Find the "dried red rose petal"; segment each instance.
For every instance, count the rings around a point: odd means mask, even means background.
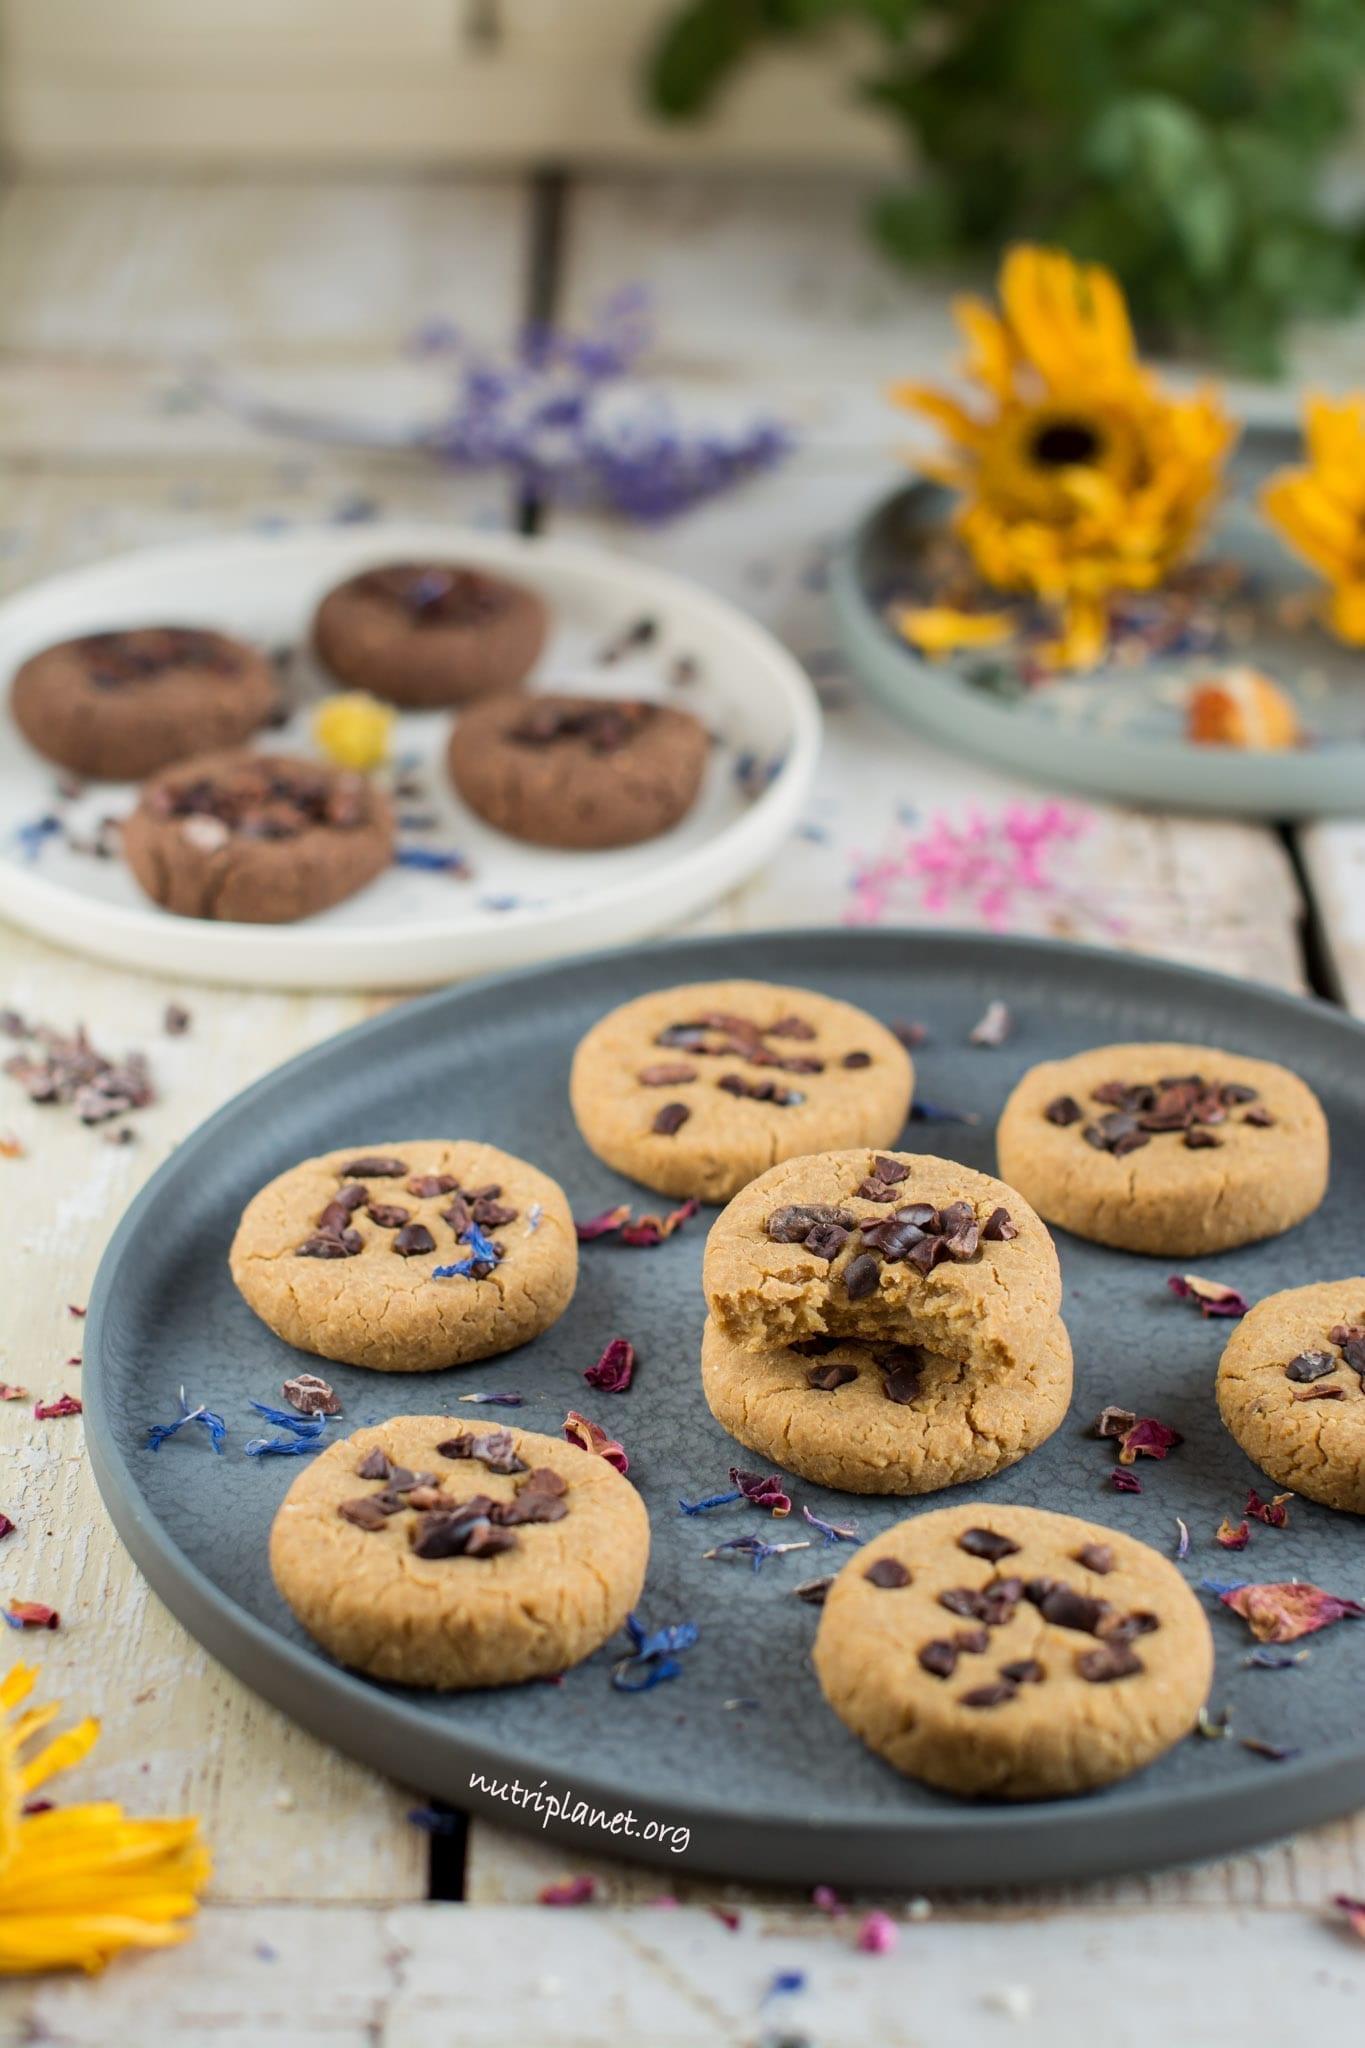
[[[570,1410],[562,1426],[562,1432],[567,1442],[602,1457],[624,1475],[629,1469],[629,1459],[622,1445],[609,1437],[606,1431],[576,1411]]]
[[[81,1414],[83,1410],[83,1404],[79,1398],[68,1393],[63,1393],[55,1401],[47,1402],[39,1401],[35,1403],[34,1414],[36,1419],[46,1419]]]
[[[22,1628],[43,1628],[56,1631],[60,1623],[60,1616],[57,1610],[44,1603],[14,1600],[10,1604],[7,1611],[13,1623]]]
[[[1139,1418],[1121,1437],[1119,1457],[1122,1464],[1131,1465],[1139,1454],[1163,1460],[1170,1450],[1184,1442],[1179,1432],[1153,1418]]]
[[[624,1392],[630,1387],[637,1361],[635,1349],[628,1340],[619,1337],[610,1340],[596,1364],[585,1369],[584,1378],[589,1384],[603,1391]]]
[[[537,1893],[539,1904],[552,1907],[578,1906],[588,1903],[595,1897],[598,1887],[597,1878],[585,1874],[546,1885]]]
[[[1309,1583],[1293,1581],[1241,1585],[1218,1594],[1222,1603],[1244,1619],[1260,1642],[1287,1643],[1348,1618],[1365,1618],[1365,1607],[1356,1601],[1331,1594]]]
[[[1203,1317],[1228,1317],[1237,1318],[1247,1313],[1249,1305],[1244,1296],[1234,1288],[1190,1274],[1168,1276],[1167,1288],[1178,1297],[1195,1301]]]
[[[1244,1519],[1235,1527],[1230,1518],[1225,1516],[1215,1534],[1215,1541],[1225,1550],[1240,1551],[1246,1548],[1249,1541],[1250,1531],[1248,1522]]]
[[[1142,1492],[1142,1484],[1136,1473],[1116,1465],[1110,1472],[1111,1483],[1115,1491],[1138,1494]]]
[[[770,1510],[775,1517],[780,1518],[790,1514],[792,1502],[778,1474],[763,1475],[732,1467],[729,1472],[730,1483],[739,1490],[745,1500],[751,1505]]]
[[[1268,1501],[1262,1499],[1254,1488],[1249,1488],[1244,1512],[1247,1516],[1259,1521],[1270,1527],[1283,1528],[1287,1526],[1287,1509],[1285,1504],[1295,1496],[1289,1492],[1277,1495]]]
[[[7,1514],[0,1512],[0,1540],[14,1531],[17,1525]]]

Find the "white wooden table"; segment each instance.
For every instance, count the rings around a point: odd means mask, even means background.
[[[1332,1892],[1365,1892],[1365,1829],[1357,1818],[1203,1869],[1006,1899],[884,1900],[905,1922],[895,1955],[869,1958],[800,1899],[598,1863],[599,1903],[569,1915],[535,1906],[536,1890],[567,1867],[554,1847],[474,1821],[461,1857],[409,1821],[422,1791],[391,1785],[304,1735],[211,1662],[152,1597],[110,1531],[83,1454],[80,1421],[40,1423],[21,1402],[0,1407],[0,1503],[21,1525],[0,1556],[3,1592],[57,1604],[63,1628],[22,1642],[44,1665],[42,1692],[103,1715],[103,1740],[63,1793],[119,1797],[135,1810],[200,1812],[217,1861],[210,1905],[184,1949],[119,1965],[95,1984],[50,1980],[0,1990],[5,2040],[347,2044],[649,2040],[654,2048],[798,2037],[817,2044],[1088,2043],[1099,2011],[1112,2041],[1238,2043],[1292,2024],[1322,2044],[1361,2038],[1365,1952],[1327,1911]],[[324,520],[358,497],[390,514],[509,519],[510,494],[497,482],[452,479],[414,459],[281,445],[182,400],[184,358],[208,355],[278,391],[390,404],[410,397],[402,337],[437,314],[493,336],[519,317],[531,218],[522,182],[410,178],[220,184],[21,182],[0,200],[0,574],[4,587],[133,545],[272,519]],[[598,534],[736,596],[814,664],[828,705],[826,761],[805,831],[769,869],[697,923],[715,930],[839,920],[853,854],[882,844],[900,806],[953,811],[1035,793],[905,736],[862,702],[832,665],[817,568],[823,546],[892,475],[899,427],[875,396],[887,376],[940,359],[950,337],[944,307],[881,272],[857,234],[858,193],[823,181],[717,186],[640,177],[579,183],[568,195],[562,303],[573,315],[625,280],[654,286],[662,327],[659,371],[724,408],[774,406],[801,422],[803,451],[785,471],[664,531]],[[77,1320],[109,1230],[142,1180],[210,1110],[266,1069],[365,1014],[366,998],[218,992],[121,975],[0,927],[0,1003],[152,1054],[161,1097],[136,1119],[140,1143],[119,1149],[5,1088],[0,1117],[27,1155],[0,1163],[6,1206],[0,1375],[45,1395],[79,1384]],[[1097,809],[1086,849],[1087,882],[1122,921],[1121,945],[1304,988],[1303,901],[1291,845],[1270,829]],[[1365,1008],[1365,928],[1350,906],[1361,835],[1339,825],[1303,839],[1323,942],[1313,957]],[[160,1035],[170,998],[194,1013],[188,1036]],[[773,1977],[802,1970],[807,1988],[763,2002]],[[1037,928],[1101,935],[1051,910]],[[703,1909],[723,1900],[742,1913],[737,1932]],[[649,1905],[666,1888],[683,1910]]]

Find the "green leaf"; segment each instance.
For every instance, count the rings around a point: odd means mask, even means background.
[[[760,17],[748,0],[694,0],[668,22],[646,65],[646,82],[652,105],[658,113],[671,120],[698,116],[712,103],[723,80],[757,40],[761,29]]]

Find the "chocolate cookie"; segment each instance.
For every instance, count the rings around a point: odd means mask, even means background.
[[[537,844],[579,851],[640,843],[674,827],[696,801],[710,745],[704,725],[689,713],[652,703],[566,695],[545,695],[523,700],[494,698],[461,715],[450,743],[448,761],[454,787],[479,816],[510,836]]]
[[[1095,1242],[1136,1252],[1184,1257],[1242,1246],[1283,1232],[1310,1215],[1322,1201],[1328,1180],[1329,1142],[1324,1112],[1306,1083],[1281,1066],[1199,1045],[1138,1043],[1102,1047],[1028,1070],[1010,1096],[997,1129],[1000,1174],[1023,1192],[1047,1221]]]
[[[1124,1533],[1061,1514],[991,1503],[944,1508],[901,1523],[854,1552],[827,1595],[812,1656],[825,1698],[845,1725],[898,1771],[950,1792],[1007,1799],[1047,1798],[1083,1792],[1127,1776],[1155,1759],[1191,1731],[1208,1693],[1214,1664],[1211,1630],[1197,1598],[1170,1561]]]
[[[620,1628],[641,1594],[651,1538],[646,1510],[634,1487],[603,1459],[563,1442],[516,1428],[466,1429],[441,1416],[401,1416],[329,1445],[297,1475],[274,1520],[269,1558],[276,1586],[305,1629],[339,1662],[383,1680],[445,1690],[490,1687],[555,1676],[590,1655]]]
[[[1011,1370],[988,1376],[919,1346],[884,1341],[865,1344],[826,1336],[754,1355],[723,1336],[708,1316],[702,1343],[702,1390],[716,1421],[756,1456],[822,1486],[864,1494],[919,1494],[988,1477],[1023,1458],[1053,1434],[1067,1412],[1072,1388],[1072,1353],[1067,1331],[1057,1316],[1020,1344]]]
[[[609,1013],[586,1034],[575,1052],[570,1085],[572,1108],[585,1142],[604,1162],[659,1192],[724,1201],[778,1160],[849,1144],[890,1144],[900,1132],[909,1108],[913,1079],[911,1060],[893,1034],[859,1008],[810,991],[747,980],[684,986],[639,997]]]
[[[271,664],[258,649],[218,632],[187,627],[167,626],[94,633],[53,645],[30,657],[15,673],[11,687],[11,712],[24,735],[41,754],[79,775],[104,780],[139,780],[191,755],[238,744],[269,719],[277,706],[277,683]]]
[[[138,882],[155,901],[179,915],[254,923],[286,923],[317,913],[356,893],[390,865],[395,831],[389,803],[359,774],[298,758],[242,750],[198,757],[166,770],[146,783],[122,834],[123,851]]]
[[[436,708],[469,703],[482,697],[517,690],[539,655],[549,626],[546,605],[534,591],[481,569],[449,563],[394,563],[367,570],[340,584],[323,599],[313,622],[313,644],[319,660],[343,683],[408,708]]]
[[[1276,1484],[1334,1508],[1365,1515],[1365,1278],[1309,1285],[1272,1294],[1254,1305],[1234,1328],[1219,1365],[1215,1392],[1223,1421],[1243,1450]]]
[[[537,1336],[561,1315],[573,1295],[577,1274],[577,1240],[567,1199],[557,1182],[524,1161],[475,1141],[423,1140],[341,1151],[303,1162],[277,1177],[253,1197],[242,1217],[230,1253],[231,1276],[246,1302],[280,1338],[304,1351],[381,1372],[420,1372],[469,1363],[502,1353]]]

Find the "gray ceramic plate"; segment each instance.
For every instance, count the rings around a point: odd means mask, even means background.
[[[1248,1630],[1208,1595],[1219,1658],[1214,1705],[1233,1708],[1235,1731],[1299,1749],[1276,1765],[1230,1741],[1191,1740],[1137,1779],[1085,1800],[1011,1808],[961,1803],[901,1780],[851,1738],[823,1705],[807,1656],[818,1617],[790,1589],[849,1555],[810,1549],[763,1566],[702,1561],[701,1552],[736,1533],[805,1534],[732,1507],[689,1519],[676,1505],[723,1488],[736,1448],[707,1414],[698,1383],[704,1214],[660,1249],[585,1245],[578,1296],[557,1327],[524,1351],[458,1373],[391,1378],[328,1367],[352,1427],[395,1411],[448,1410],[472,1388],[526,1392],[517,1421],[553,1433],[574,1405],[622,1438],[653,1520],[654,1546],[642,1612],[651,1627],[693,1617],[702,1631],[679,1680],[630,1697],[610,1688],[611,1649],[551,1685],[449,1698],[377,1685],[339,1670],[311,1644],[273,1592],[266,1532],[296,1461],[245,1458],[249,1397],[277,1401],[284,1376],[308,1363],[269,1334],[233,1292],[225,1256],[240,1208],[260,1183],[301,1157],[333,1147],[444,1133],[483,1137],[534,1159],[563,1181],[580,1216],[642,1194],[598,1163],[578,1139],[565,1096],[571,1050],[582,1031],[612,1005],[661,985],[742,973],[829,991],[888,1019],[922,1019],[933,1034],[919,1061],[922,1097],[979,1115],[976,1125],[914,1125],[909,1142],[990,1167],[994,1116],[1025,1065],[1111,1039],[1190,1038],[1290,1062],[1321,1094],[1333,1123],[1336,1162],[1330,1199],[1314,1222],[1270,1244],[1201,1264],[1253,1294],[1358,1270],[1365,1195],[1365,1030],[1339,1013],[1201,973],[1058,944],[946,934],[816,932],[690,941],[541,968],[408,1003],[292,1062],[239,1097],[178,1148],[124,1218],[102,1262],[87,1324],[85,1394],[92,1462],[114,1522],[156,1590],[208,1649],[302,1724],[402,1781],[516,1825],[519,1811],[470,1784],[471,1774],[566,1790],[592,1806],[638,1816],[635,1837],[587,1825],[551,1827],[569,1844],[664,1865],[793,1883],[980,1884],[1078,1877],[1212,1854],[1337,1814],[1365,1800],[1365,1737],[1359,1732],[1365,1623],[1313,1637],[1308,1662],[1286,1670],[1247,1668]],[[1221,1430],[1211,1394],[1225,1324],[1206,1322],[1165,1290],[1167,1264],[1062,1240],[1067,1313],[1079,1367],[1074,1412],[1046,1448],[975,1494],[1094,1516],[1170,1552],[1179,1514],[1193,1531],[1188,1578],[1311,1578],[1340,1594],[1365,1595],[1360,1523],[1296,1501],[1286,1532],[1258,1528],[1244,1557],[1219,1552],[1212,1531],[1259,1476]],[[1161,1417],[1185,1435],[1166,1463],[1144,1462],[1140,1498],[1111,1490],[1112,1446],[1087,1434],[1108,1401]],[[229,1454],[217,1459],[196,1427],[149,1454],[147,1426],[175,1415],[180,1384],[228,1418]],[[795,1502],[877,1532],[915,1507],[889,1500],[855,1501],[794,1481]],[[643,1365],[625,1396],[595,1395],[580,1375],[617,1333],[636,1343]],[[1011,1004],[1016,1030],[1001,1051],[968,1048],[967,1031],[993,996]],[[649,1822],[691,1830],[685,1854],[643,1838]]]
[[[831,569],[831,597],[838,636],[852,670],[893,715],[953,749],[1057,786],[1129,802],[1283,820],[1365,811],[1365,651],[1343,647],[1314,625],[1290,631],[1273,618],[1275,600],[1313,587],[1252,508],[1252,494],[1265,473],[1299,458],[1298,434],[1259,426],[1249,430],[1232,470],[1230,494],[1210,554],[1232,556],[1248,565],[1256,580],[1255,626],[1235,651],[1179,655],[1136,668],[1113,664],[1084,677],[1056,679],[1017,696],[999,695],[998,661],[988,653],[930,662],[919,658],[887,623],[883,611],[924,541],[940,530],[948,505],[947,494],[932,484],[911,483],[875,506],[838,551]],[[1288,689],[1313,743],[1294,752],[1258,753],[1189,743],[1184,736],[1184,699],[1193,679],[1238,662],[1258,666]]]

